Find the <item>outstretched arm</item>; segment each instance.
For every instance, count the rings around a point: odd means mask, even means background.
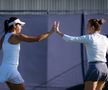
[[[37,36],[36,37],[24,35],[25,34],[18,34],[14,36],[20,41],[33,42],[38,42],[48,38],[54,31],[52,30],[48,32]]]
[[[77,36],[72,36],[62,33],[59,28],[59,21],[58,24],[55,20],[53,27],[54,31],[59,35],[66,41],[69,42],[73,42],[86,43],[88,42],[87,37],[86,35],[75,37]]]

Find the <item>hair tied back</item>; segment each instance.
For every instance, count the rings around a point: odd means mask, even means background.
[[[103,18],[99,20],[98,19],[98,23],[101,25],[105,23],[105,19]]]

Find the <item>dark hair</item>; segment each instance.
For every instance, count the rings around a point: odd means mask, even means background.
[[[10,23],[17,19],[17,17],[10,17],[9,20],[5,20],[4,23],[4,31],[6,35],[7,32],[11,32],[11,31],[13,27],[13,25],[9,26],[9,22]]]
[[[97,19],[91,19],[88,21],[92,27],[93,25],[96,32],[97,31],[101,30],[101,25],[105,22],[103,20],[105,19],[99,19],[101,20]]]

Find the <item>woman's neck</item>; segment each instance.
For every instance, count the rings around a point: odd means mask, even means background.
[[[100,33],[100,31],[96,31],[93,33]]]
[[[13,34],[17,34],[16,30],[13,29],[12,32]]]

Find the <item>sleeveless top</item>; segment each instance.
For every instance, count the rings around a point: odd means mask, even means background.
[[[10,44],[8,41],[10,37],[12,34],[13,33],[7,33],[4,38],[3,45],[2,44],[3,52],[3,59],[2,64],[15,65],[19,66],[18,65],[19,63],[19,56],[20,48],[20,44]]]

